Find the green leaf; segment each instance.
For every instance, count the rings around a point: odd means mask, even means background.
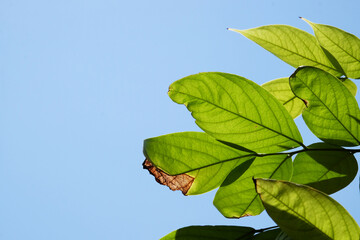
[[[281,231],[278,227],[277,229],[273,229],[268,231],[262,232],[258,234],[255,235],[253,239],[254,240],[273,240],[278,236]]]
[[[264,209],[260,199],[254,188],[253,177],[257,177],[270,178],[284,180],[290,180],[292,173],[292,159],[286,155],[272,155],[274,156],[257,157],[249,168],[245,169],[245,173],[241,166],[234,169],[221,185],[214,198],[214,205],[225,217],[232,218],[238,218],[246,216],[252,216],[260,214]]]
[[[259,194],[262,201],[268,214],[278,225],[286,233],[294,240],[323,240],[327,240],[331,239],[340,240],[359,240],[360,234],[360,229],[355,221],[341,205],[324,193],[305,185],[301,185],[288,182],[264,179],[255,179],[256,189]]]
[[[281,79],[276,79],[266,83],[262,85],[262,87],[272,94],[285,108],[289,113],[293,119],[299,116],[302,112],[305,107],[305,105],[303,101],[295,96],[292,91],[290,87],[289,80],[289,78],[279,78]]]
[[[360,78],[360,39],[354,35],[332,26],[320,24],[313,23],[306,19],[302,18],[304,20],[313,28],[316,37],[321,45],[329,51],[337,60],[340,64],[344,70],[346,75],[351,78]]]
[[[205,133],[195,132],[184,132],[180,133],[175,133],[144,140],[144,154],[148,160],[158,168],[170,175],[178,175],[185,174],[194,178],[189,190],[184,192],[187,195],[200,194],[212,190],[220,185],[232,169],[241,164],[253,158],[254,153],[245,149],[243,150],[233,148],[221,143]]]
[[[337,61],[331,56],[331,61],[328,57],[329,53],[326,54],[314,36],[302,30],[286,25],[269,25],[246,30],[242,30],[228,29],[239,33],[258,44],[265,49],[269,51],[285,62],[296,68],[300,66],[312,66],[320,68],[333,74],[336,76],[341,76],[345,74],[338,64],[333,61]]]
[[[338,149],[342,149],[342,148],[324,143],[314,143],[307,148],[312,149],[318,149],[321,151],[308,151],[297,154],[294,161],[294,172],[291,181],[296,183],[305,184],[324,192],[328,194],[334,193],[342,189],[352,182],[356,175],[358,170],[358,164],[353,154],[348,151],[331,151]],[[321,149],[325,149],[322,152]]]
[[[190,226],[183,228],[179,229],[171,233],[160,239],[161,240],[210,240],[208,239],[217,240],[250,240],[254,234],[255,230],[249,227],[229,226]]]
[[[355,146],[360,144],[360,125],[358,122],[360,118],[360,111],[356,100],[347,88],[332,75],[322,70],[312,67],[303,67],[297,69],[294,74],[290,77],[290,84],[293,91],[296,96],[308,102],[308,107],[304,110],[302,115],[305,122],[311,131],[320,139],[331,144],[346,146]]]
[[[273,96],[260,86],[251,81],[239,76],[231,74],[214,73],[200,73],[186,77],[175,82],[170,86],[169,95],[174,102],[185,105],[192,113],[192,115],[196,120],[197,125],[207,133],[219,140],[241,146],[256,152],[274,152],[281,151],[302,145],[302,138],[294,122],[289,114],[286,110]]]
[[[306,107],[305,103],[300,99],[295,96],[291,89],[289,82],[289,78],[280,78],[268,82],[262,85],[262,87],[272,94],[280,103],[282,103],[285,108],[289,113],[293,119],[299,116]],[[355,96],[357,91],[357,87],[354,82],[349,79],[339,80],[346,86],[353,96]]]
[[[285,232],[281,231],[276,237],[275,240],[291,240],[291,239]]]
[[[355,83],[349,79],[346,79],[342,81],[340,80],[345,86],[346,86],[353,96],[356,96],[357,91],[357,87]]]

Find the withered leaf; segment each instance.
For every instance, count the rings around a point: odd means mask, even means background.
[[[161,184],[169,187],[172,191],[178,190],[182,191],[183,194],[186,195],[192,184],[194,180],[194,178],[186,174],[173,175],[169,175],[160,169],[156,167],[147,159],[143,162],[143,168],[148,170],[150,174],[154,176],[156,181]]]

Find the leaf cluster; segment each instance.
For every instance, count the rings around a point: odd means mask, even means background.
[[[146,139],[144,143],[144,153],[146,160],[143,165],[153,175],[159,183],[169,186],[172,190],[181,190],[184,195],[196,195],[218,188],[214,200],[215,207],[227,218],[236,218],[258,215],[265,209],[269,215],[276,223],[277,227],[257,230],[249,227],[229,226],[191,226],[174,231],[162,239],[283,239],[360,239],[360,228],[348,212],[329,195],[342,189],[352,182],[358,172],[358,163],[354,156],[360,149],[352,148],[360,145],[360,111],[356,98],[356,86],[352,79],[360,79],[360,41],[356,36],[331,26],[313,23],[303,18],[313,28],[315,36],[288,25],[271,25],[245,30],[228,29],[239,33],[253,41],[296,69],[291,76],[270,81],[261,86],[243,77],[232,74],[216,72],[200,73],[183,78],[171,84],[168,94],[174,102],[185,105],[190,112],[196,123],[204,132],[182,132]],[[308,128],[319,138],[319,142],[307,146],[303,141],[301,134],[293,119],[301,115]]]

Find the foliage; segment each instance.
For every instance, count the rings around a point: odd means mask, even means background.
[[[356,85],[348,78],[360,79],[360,41],[356,36],[334,27],[310,22],[304,19],[313,28],[315,36],[294,27],[283,25],[271,25],[245,30],[230,29],[252,40],[284,61],[297,69],[289,78],[282,78],[271,81],[261,86],[245,78],[232,74],[216,72],[200,73],[183,78],[170,85],[169,96],[174,102],[185,105],[192,115],[196,123],[204,132],[189,132],[175,133],[144,140],[144,154],[146,158],[144,165],[159,183],[169,186],[173,190],[180,190],[186,195],[201,194],[219,187],[215,196],[214,205],[226,218],[238,218],[260,214],[265,209],[271,218],[277,223],[277,227],[256,230],[248,227],[228,226],[192,226],[180,229],[167,235],[163,239],[289,239],[360,239],[360,227],[343,207],[328,195],[343,189],[352,182],[358,172],[358,164],[354,156],[360,149],[352,148],[360,145],[360,111],[356,98]],[[303,143],[303,139],[293,119],[301,114],[307,126],[321,141],[307,146]]]

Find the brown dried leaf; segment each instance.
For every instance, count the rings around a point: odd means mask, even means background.
[[[182,191],[183,194],[186,195],[192,184],[194,180],[194,178],[186,174],[181,174],[172,176],[157,168],[147,159],[143,162],[143,168],[148,170],[150,174],[154,176],[156,181],[161,184],[169,187],[172,191],[178,190]]]

